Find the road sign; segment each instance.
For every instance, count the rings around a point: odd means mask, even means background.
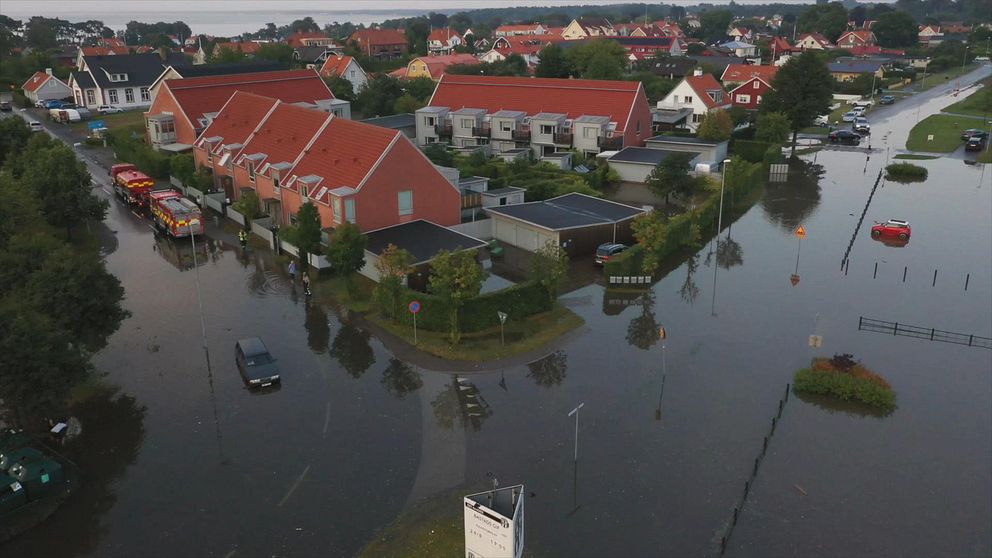
[[[795,234],[796,236],[801,239],[805,238],[806,234],[805,228],[801,225],[796,229]]]
[[[659,330],[659,339],[664,340],[668,337],[666,331],[664,327],[660,327]]]
[[[94,130],[102,128],[106,128],[105,122],[102,120],[94,120],[87,123],[90,130]]]
[[[419,313],[421,309],[421,305],[420,302],[415,300],[416,301],[411,301],[408,306],[409,312],[413,314],[415,314]]]
[[[518,485],[469,495],[463,498],[464,514],[465,556],[479,558],[521,558],[524,548],[524,485]]]
[[[798,274],[794,274],[790,276],[790,281],[793,286],[797,286],[800,281],[800,277]]]
[[[810,347],[817,348],[822,347],[822,336],[818,335],[810,335],[808,343]]]
[[[508,316],[507,314],[501,311],[498,311],[497,313],[501,324],[504,324]]]

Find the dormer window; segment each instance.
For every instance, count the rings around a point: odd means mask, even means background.
[[[111,82],[123,82],[128,80],[128,74],[124,73],[113,73],[108,75]]]

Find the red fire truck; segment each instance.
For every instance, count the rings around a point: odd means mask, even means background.
[[[147,195],[154,185],[154,180],[136,169],[133,165],[128,164],[124,165],[114,165],[111,170],[111,175],[113,179],[113,187],[117,195],[125,202],[135,207],[146,207],[148,200]]]
[[[194,203],[184,198],[177,192],[173,190],[150,191],[147,196],[151,217],[158,228],[166,232],[171,236],[177,238],[186,237],[191,233],[195,235],[204,233],[204,228],[201,211]]]

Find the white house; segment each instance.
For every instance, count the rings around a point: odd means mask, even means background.
[[[34,102],[68,98],[72,96],[72,89],[64,82],[53,75],[51,68],[46,68],[45,72],[37,72],[26,81],[22,86],[24,94],[27,98]]]
[[[428,37],[428,55],[445,55],[453,53],[455,48],[463,44],[464,40],[456,31],[450,28],[436,29],[432,31]]]
[[[692,110],[692,114],[687,123],[689,129],[695,131],[703,117],[711,110],[729,110],[732,106],[731,98],[712,74],[703,74],[700,69],[696,69],[693,76],[687,76],[663,99],[657,103],[657,108],[663,110],[678,110],[687,108]]]
[[[367,74],[354,57],[339,54],[328,58],[325,61],[319,72],[322,77],[340,76],[352,83],[353,92],[357,93],[366,87],[368,80]]]
[[[185,57],[180,53],[169,53],[164,57],[158,53],[103,56],[84,56],[82,65],[70,75],[69,86],[77,105],[92,109],[102,105],[111,105],[126,109],[147,107],[151,105],[151,97],[150,88],[167,67],[172,66],[178,67],[186,65]]]

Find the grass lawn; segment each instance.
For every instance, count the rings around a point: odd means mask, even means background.
[[[914,89],[917,91],[925,91],[933,87],[947,82],[971,71],[979,66],[973,62],[963,67],[957,66],[942,72],[931,74],[927,74],[924,82],[922,73],[920,77],[921,84]]]
[[[894,159],[919,160],[930,160],[939,158],[940,157],[928,155],[910,154],[899,154],[894,157]]]
[[[418,330],[416,347],[420,350],[444,358],[454,360],[487,361],[523,353],[539,349],[552,341],[584,324],[584,320],[569,309],[557,305],[552,311],[531,316],[523,320],[507,321],[504,332],[507,345],[501,346],[500,330],[498,327],[478,332],[462,333],[460,343],[456,345],[450,344],[448,332]],[[408,324],[398,323],[381,316],[376,312],[369,312],[364,316],[371,322],[413,345],[412,321]]]
[[[953,116],[936,114],[928,117],[921,121],[911,130],[906,145],[907,150],[947,153],[954,151],[964,143],[960,137],[962,132],[967,129],[974,128],[980,125],[981,121],[968,118],[962,118]],[[933,135],[933,141],[928,141],[928,135]]]
[[[120,113],[103,115],[94,115],[93,120],[102,120],[109,129],[137,124],[144,127],[144,115],[142,110],[133,110]],[[70,128],[77,132],[88,132],[88,122],[77,122],[70,124]]]
[[[988,164],[992,164],[992,151],[986,149],[977,157],[977,161],[981,163]]]
[[[992,78],[988,78],[982,82],[986,86],[978,88],[969,94],[966,98],[944,108],[943,112],[966,114],[977,116],[986,117],[992,114]]]

